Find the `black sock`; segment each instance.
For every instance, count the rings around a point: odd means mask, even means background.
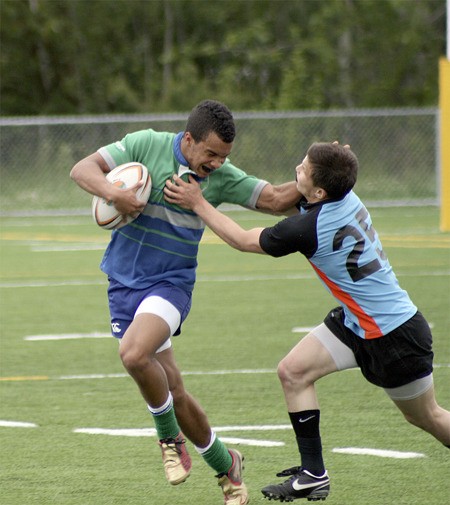
[[[325,470],[322,453],[322,447],[319,427],[320,419],[320,410],[307,410],[302,412],[289,413],[290,418],[296,437],[298,447],[301,457],[301,466],[316,476],[322,476]]]

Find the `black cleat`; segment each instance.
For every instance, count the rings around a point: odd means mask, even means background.
[[[262,489],[262,494],[270,500],[278,500],[282,502],[291,502],[296,499],[305,498],[309,501],[314,501],[325,500],[329,493],[330,487],[330,480],[326,471],[322,476],[316,476],[301,467],[293,467],[276,474],[280,477],[292,476],[287,480],[280,484],[269,485]]]

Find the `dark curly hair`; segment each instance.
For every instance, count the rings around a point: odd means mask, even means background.
[[[191,134],[195,142],[199,142],[205,139],[210,132],[214,132],[223,142],[229,143],[233,142],[235,135],[235,126],[232,114],[228,108],[223,104],[217,101],[211,100],[204,100],[195,107],[191,112],[188,118],[185,130]]]

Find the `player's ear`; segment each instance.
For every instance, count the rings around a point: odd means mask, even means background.
[[[327,194],[325,190],[322,188],[317,188],[317,189],[314,194],[315,197],[321,200],[323,200],[327,198]]]

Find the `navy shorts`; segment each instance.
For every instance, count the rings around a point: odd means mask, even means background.
[[[125,286],[113,279],[109,278],[108,296],[111,321],[111,327],[112,335],[121,339],[133,320],[137,310],[142,301],[152,296],[160,297],[170,303],[180,313],[180,323],[172,335],[179,335],[181,332],[181,325],[189,313],[191,307],[192,293],[184,290],[166,281],[159,282],[153,285],[143,289],[133,289]]]
[[[352,351],[364,377],[371,383],[384,388],[396,388],[408,384],[431,374],[433,370],[432,336],[428,323],[418,310],[414,316],[394,330],[382,337],[371,339],[363,339],[357,335],[344,325],[344,313],[341,306],[330,311],[323,322],[333,334]]]

